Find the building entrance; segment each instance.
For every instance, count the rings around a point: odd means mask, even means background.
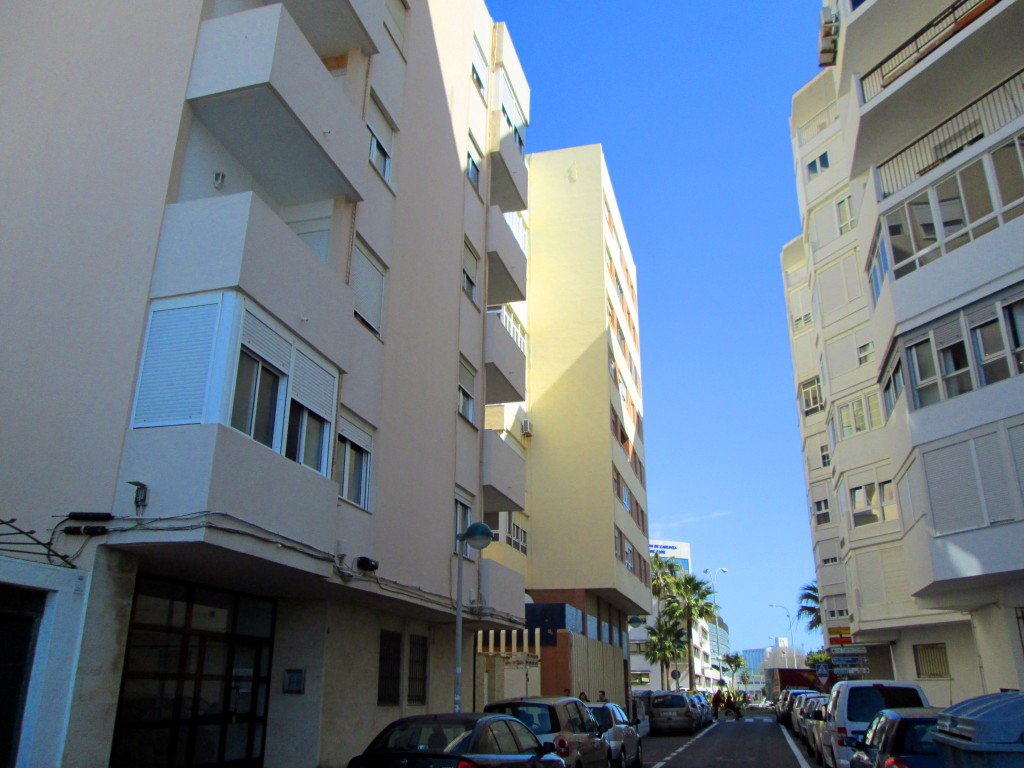
[[[39,623],[45,607],[46,597],[44,592],[0,584],[0,646],[3,650],[0,660],[0,768],[14,766],[17,761],[18,747],[25,702]]]
[[[174,766],[236,766],[240,768],[262,768],[263,762],[273,633],[276,603],[272,600],[139,574],[128,639],[110,763],[111,768],[158,768]]]

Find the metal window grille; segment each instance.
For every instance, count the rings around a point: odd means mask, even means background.
[[[402,634],[384,630],[380,634],[378,686],[378,706],[396,706],[400,704],[400,679]]]
[[[914,645],[913,650],[917,678],[950,678],[948,661],[945,643],[930,644]]]

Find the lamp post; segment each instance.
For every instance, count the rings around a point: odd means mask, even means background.
[[[788,609],[783,606],[775,604],[769,604],[769,607],[778,608],[784,611],[787,617],[789,634],[788,639],[788,643],[791,648],[792,644],[792,618]],[[786,657],[787,664],[789,662],[789,648],[787,648]],[[794,652],[793,665],[795,665],[795,654]]]
[[[719,572],[728,573],[728,569],[724,567],[719,567],[714,572],[711,577],[714,612],[714,618],[715,630],[714,634],[715,640],[715,651],[717,656],[713,657],[719,660],[718,668],[720,677],[720,682],[723,677],[719,628],[717,612],[717,596],[715,582]],[[705,569],[703,573],[708,574],[709,569]]]
[[[457,571],[455,631],[455,655],[453,712],[461,713],[462,653],[463,595],[463,560],[462,543],[466,544],[473,549],[480,550],[485,548],[491,543],[493,534],[491,529],[484,522],[476,522],[469,525],[464,532],[455,536],[457,563]]]

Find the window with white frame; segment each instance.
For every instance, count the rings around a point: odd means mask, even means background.
[[[357,242],[353,250],[350,282],[355,295],[355,314],[379,335],[381,331],[384,283],[384,269],[380,262],[370,254],[369,249]]]
[[[938,381],[937,368],[930,339],[926,339],[909,347],[907,351],[911,377],[915,406],[919,408],[941,401]]]
[[[885,281],[890,271],[887,241],[879,228],[876,232],[874,241],[871,250],[871,257],[868,269],[869,282],[872,290],[873,301],[877,303]]]
[[[390,181],[392,149],[393,143],[394,129],[375,99],[371,98],[367,111],[367,124],[371,136],[369,158],[370,162],[386,181]]]
[[[850,232],[856,225],[856,219],[853,207],[852,197],[848,195],[837,202],[836,207],[838,219],[839,233],[844,234]]]
[[[471,66],[471,79],[475,88],[481,97],[486,101],[487,95],[488,66],[486,57],[482,47],[478,39],[474,35],[473,42],[473,58]]]
[[[876,483],[871,482],[849,488],[849,493],[851,513],[854,527],[860,527],[887,520],[894,520],[897,516],[897,510],[894,487],[890,481]]]
[[[462,277],[462,287],[465,294],[476,303],[477,300],[477,279],[479,264],[479,260],[475,253],[471,250],[468,244],[464,244],[463,266]]]
[[[815,521],[816,525],[823,525],[831,522],[830,513],[830,505],[828,499],[820,499],[813,502],[814,508]]]
[[[867,341],[857,347],[857,357],[858,365],[864,365],[875,360],[874,345],[874,341]]]
[[[816,376],[811,379],[802,382],[800,386],[800,394],[804,415],[807,416],[820,411],[824,408],[820,380],[820,376]]]
[[[461,498],[456,498],[454,504],[454,531],[456,536],[462,535],[468,529],[472,522],[472,507],[469,501]],[[470,555],[470,548],[468,542],[462,542],[460,546],[456,546],[455,550],[456,554],[460,553],[465,557]]]
[[[521,525],[518,516],[510,512],[506,516],[505,544],[524,554],[528,554],[528,533],[525,527]]]
[[[472,187],[478,192],[480,191],[481,177],[481,153],[471,136],[470,138],[467,151],[467,160],[466,175]]]
[[[1018,375],[1024,373],[1024,298],[1006,307],[1004,320],[1007,326],[1008,339],[1010,344],[1013,357],[1013,363],[1011,367]]]
[[[458,396],[458,412],[469,421],[474,422],[475,407],[475,402],[474,396],[475,388],[475,371],[466,363],[460,360],[459,369]]]
[[[828,468],[831,464],[831,451],[827,442],[820,445],[820,459],[822,468]]]
[[[359,426],[351,419],[341,416],[338,423],[338,441],[335,462],[335,479],[338,483],[340,496],[353,504],[364,509],[370,510],[370,493],[372,438],[370,431]]]
[[[807,172],[808,178],[812,178],[816,176],[820,173],[829,168],[829,159],[828,152],[826,151],[814,158],[807,163]]]
[[[387,13],[384,18],[384,24],[391,35],[399,50],[404,50],[407,21],[408,7],[403,0],[387,0],[385,2]]]
[[[901,361],[897,361],[888,375],[885,380],[883,391],[883,396],[887,418],[893,412],[895,405],[902,393],[904,388],[904,379]]]
[[[279,323],[235,292],[228,292],[155,302],[151,308],[132,422],[133,428],[205,423],[227,424],[256,441],[323,474],[327,472],[330,450],[324,436],[333,424],[338,372]]]
[[[838,406],[839,438],[844,439],[863,432],[880,427],[884,422],[882,415],[880,398],[877,392],[859,396],[858,398]]]
[[[505,71],[501,69],[499,100],[501,105],[501,113],[506,125],[506,130],[513,135],[517,148],[521,154],[525,153],[525,134],[526,124],[521,112],[517,98]]]

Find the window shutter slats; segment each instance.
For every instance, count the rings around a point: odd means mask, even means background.
[[[176,424],[201,423],[205,406],[206,390],[219,306],[215,304],[209,304],[152,311],[140,377],[133,422],[135,427]]]
[[[268,325],[250,312],[246,310],[242,332],[242,343],[258,354],[281,371],[287,372],[290,366],[291,350],[291,343],[275,331]]]
[[[335,376],[302,352],[296,349],[292,380],[291,397],[298,401],[329,421],[333,420],[334,408]]]

